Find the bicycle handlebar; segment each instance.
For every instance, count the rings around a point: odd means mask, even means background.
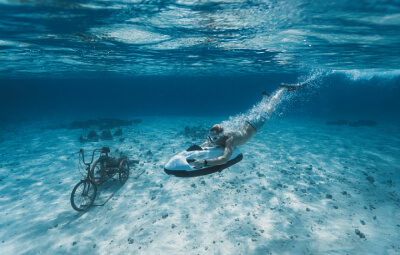
[[[81,153],[82,155],[82,162],[87,165],[88,165],[92,164],[94,159],[94,155],[96,151],[102,151],[102,149],[94,149],[92,154],[92,158],[90,163],[86,163],[84,157],[84,150],[82,149],[80,149],[78,153]]]

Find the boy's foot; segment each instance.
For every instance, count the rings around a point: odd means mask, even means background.
[[[263,98],[268,98],[272,96],[266,92],[262,92]]]
[[[284,83],[280,84],[280,88],[285,88],[289,91],[296,91],[304,87],[310,83],[311,82],[306,82],[308,83],[304,83],[299,85],[294,85],[282,84]]]

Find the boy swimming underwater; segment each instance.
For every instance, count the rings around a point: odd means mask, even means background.
[[[272,114],[275,110],[275,108],[281,100],[284,94],[289,91],[296,91],[311,83],[309,82],[298,85],[293,85],[281,84],[279,89],[272,97],[263,91],[263,101],[270,97],[267,107],[257,115],[247,119],[245,123],[239,128],[236,130],[224,132],[224,127],[218,123],[210,129],[207,141],[202,144],[201,147],[215,146],[220,146],[224,148],[223,155],[219,156],[220,157],[205,160],[195,159],[193,164],[195,168],[202,168],[205,166],[209,166],[225,164],[231,156],[236,146],[244,145],[246,143],[264,126]]]

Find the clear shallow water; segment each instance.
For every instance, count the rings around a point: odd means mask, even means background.
[[[182,116],[219,117],[225,119],[248,111],[261,100],[261,92],[266,91],[270,93],[276,90],[281,82],[295,82],[306,79],[309,75],[302,76],[297,74],[272,74],[270,75],[254,75],[227,77],[153,77],[121,79],[14,79],[0,80],[0,123],[6,123],[24,120],[47,119],[58,120],[64,122],[106,117],[127,119],[136,116]],[[288,94],[273,115],[273,119],[296,118],[319,118],[323,121],[331,121],[339,119],[352,120],[362,119],[380,121],[400,122],[400,78],[395,76],[375,76],[370,73],[361,74],[330,73],[320,75],[306,88],[294,94]]]
[[[307,73],[311,70],[355,70],[396,71],[400,65],[400,1],[367,0],[352,2],[340,0],[330,2],[297,0],[285,1],[88,1],[18,1],[0,0],[0,7],[0,77],[8,78],[59,77],[57,78],[164,76],[232,75],[278,73]]]
[[[357,253],[394,254],[399,253],[399,182],[400,136],[399,1],[307,1],[10,1],[0,0],[0,213],[0,249],[7,254],[57,253],[96,254],[133,252],[139,254],[184,254],[193,253],[236,254],[301,253],[308,254]],[[311,80],[310,86],[285,97],[268,125],[247,144],[241,147],[245,159],[220,173],[189,179],[174,178],[164,173],[163,166],[171,156],[195,143],[202,143],[203,135],[186,134],[185,127],[202,131],[232,116],[235,121],[260,101],[261,91],[274,92],[281,82],[295,83]],[[99,191],[97,201],[102,204],[112,192],[115,196],[103,207],[93,207],[85,214],[77,214],[69,204],[70,192],[80,178],[76,152],[80,147],[87,151],[104,146],[127,152],[130,158],[141,162],[132,167],[131,176],[124,186],[114,183]],[[102,133],[99,126],[81,129],[65,129],[72,121],[107,117],[128,120],[142,118],[141,123],[123,127],[123,139],[81,143],[78,137],[87,135],[89,129]],[[339,120],[375,120],[378,126],[360,127],[326,125],[326,121]],[[357,235],[357,230],[366,235],[365,239]]]
[[[162,167],[172,155],[200,140],[184,136],[184,125],[206,128],[222,118],[178,117],[144,117],[142,123],[123,128],[124,143],[117,140],[81,144],[78,139],[83,130],[59,128],[43,129],[45,125],[55,125],[51,122],[29,123],[0,133],[0,183],[0,247],[4,254],[33,254],[40,253],[61,254],[210,254],[303,254],[397,254],[400,250],[399,238],[400,216],[399,167],[400,163],[398,126],[380,124],[375,127],[328,126],[318,121],[286,119],[272,122],[250,142],[240,148],[245,156],[241,162],[221,172],[197,178],[178,178],[166,175]],[[131,176],[123,187],[117,180],[110,181],[99,187],[96,204],[104,204],[111,195],[115,195],[103,206],[93,207],[86,213],[74,212],[69,202],[70,192],[81,177],[79,172],[77,150],[82,147],[87,150],[106,145],[127,152],[132,160],[141,160],[131,168]],[[356,233],[358,228],[367,238],[360,238]],[[373,177],[374,183],[367,179]]]

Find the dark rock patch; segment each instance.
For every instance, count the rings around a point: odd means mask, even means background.
[[[185,126],[184,131],[179,133],[181,135],[183,135],[188,138],[197,139],[204,139],[207,133],[208,133],[208,129],[204,127],[193,127]]]
[[[141,161],[138,160],[129,160],[129,165],[137,164]]]
[[[141,119],[129,120],[124,120],[108,118],[104,118],[104,119],[91,120],[83,121],[75,121],[68,125],[69,130],[70,129],[88,129],[92,127],[96,127],[100,130],[111,129],[124,126],[131,126],[133,122],[134,123],[136,124],[141,123]]]
[[[91,130],[88,134],[86,139],[82,136],[79,137],[79,141],[82,143],[87,142],[98,142],[99,138],[98,134],[95,131]]]
[[[265,175],[259,172],[257,172],[257,176],[260,177],[265,177]]]
[[[359,229],[355,229],[355,231],[356,235],[357,235],[361,238],[365,238],[365,234],[360,231]]]
[[[338,120],[334,121],[329,121],[325,123],[328,125],[338,125],[336,126],[347,125],[348,123],[348,121],[346,120]]]
[[[98,135],[95,131],[91,130],[87,136],[88,139],[98,138]]]
[[[366,179],[372,184],[376,181],[375,180],[372,176],[368,176]]]
[[[349,126],[353,127],[368,126],[376,126],[377,124],[377,122],[369,120],[356,120],[358,121],[351,122],[350,121]]]
[[[122,136],[122,129],[119,129],[114,132],[114,136]]]
[[[111,134],[110,130],[105,130],[102,132],[101,139],[104,140],[113,140],[113,138]]]
[[[376,126],[377,124],[377,122],[376,121],[366,120],[358,120],[350,122],[346,120],[337,120],[335,121],[330,121],[326,122],[326,125],[330,125],[339,126],[347,125],[351,127],[369,126]]]
[[[97,126],[99,125],[99,121],[97,120],[89,120],[87,121],[75,121],[71,123],[68,127],[70,129],[87,129],[93,126]]]

